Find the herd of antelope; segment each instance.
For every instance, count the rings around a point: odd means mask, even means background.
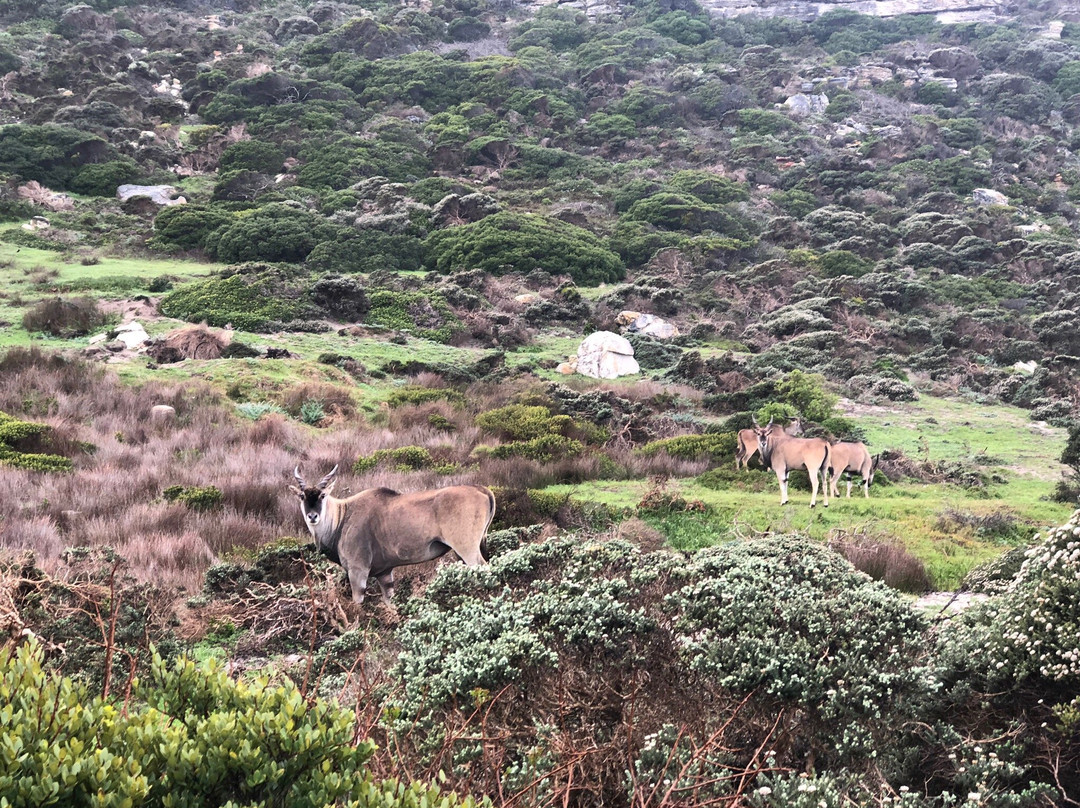
[[[394,568],[435,559],[452,551],[470,567],[486,563],[485,537],[495,513],[496,503],[492,491],[484,486],[460,485],[435,490],[404,494],[385,488],[371,488],[341,499],[331,496],[336,482],[337,465],[316,484],[307,485],[298,465],[294,471],[295,485],[289,486],[299,501],[301,513],[319,551],[346,569],[354,600],[362,604],[370,578],[377,580],[386,603],[393,597]],[[866,498],[877,464],[862,443],[832,443],[820,438],[799,438],[802,430],[798,419],[783,429],[772,420],[763,427],[754,419],[755,428],[739,431],[735,467],[746,467],[754,454],[759,453],[765,466],[773,469],[780,485],[782,505],[788,503],[788,476],[792,469],[806,468],[812,485],[811,509],[816,505],[819,473],[826,508],[830,491],[838,498],[837,482],[842,474],[860,473]],[[847,477],[847,497],[851,495],[852,481]]]
[[[850,475],[853,471],[860,475],[865,497],[869,499],[869,485],[873,480],[880,456],[871,456],[865,444],[858,442],[830,442],[822,438],[799,438],[802,432],[801,421],[797,419],[783,429],[771,419],[767,425],[761,426],[754,417],[754,429],[739,430],[736,453],[736,469],[746,468],[755,453],[759,453],[764,466],[773,470],[779,482],[782,506],[788,502],[788,476],[793,469],[805,468],[809,474],[812,493],[810,503],[811,508],[816,506],[820,475],[824,506],[828,508],[830,491],[833,497],[839,498],[837,482],[844,474],[847,488],[847,498],[851,496],[852,481]]]

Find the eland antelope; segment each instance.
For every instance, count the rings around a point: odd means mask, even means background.
[[[837,482],[844,474],[847,488],[846,498],[851,498],[852,483],[849,472],[858,472],[861,478],[865,497],[869,498],[869,486],[873,479],[881,455],[871,456],[864,443],[837,442],[830,447],[830,455],[827,467],[822,472],[823,485],[827,482],[834,497],[839,497]]]
[[[346,569],[355,602],[363,603],[370,575],[378,580],[384,601],[389,602],[393,594],[393,568],[434,560],[452,550],[470,567],[484,564],[484,538],[495,512],[495,497],[487,487],[464,485],[413,493],[399,493],[387,488],[368,489],[343,499],[332,497],[337,465],[314,486],[306,485],[298,465],[293,473],[298,485],[288,486],[298,497],[304,519],[319,551]]]
[[[755,419],[755,430],[763,463],[775,472],[780,486],[781,494],[781,505],[788,503],[788,477],[791,470],[805,467],[810,477],[812,492],[810,507],[816,507],[819,476],[828,465],[830,453],[830,444],[821,438],[798,438],[789,436],[770,419],[770,423],[763,427],[757,424]],[[823,487],[824,506],[828,507],[828,487]]]
[[[757,435],[755,429],[745,429],[737,431],[736,470],[749,467],[749,462],[759,450]],[[784,429],[785,433],[794,437],[802,434],[801,419],[793,419]]]

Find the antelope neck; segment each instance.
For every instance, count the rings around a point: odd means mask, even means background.
[[[347,515],[347,506],[345,502],[328,496],[324,503],[323,515],[318,524],[314,526],[313,531],[317,549],[335,563],[340,563],[338,552],[338,546]]]

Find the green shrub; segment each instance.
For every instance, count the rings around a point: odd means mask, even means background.
[[[287,414],[285,410],[278,405],[267,402],[243,402],[235,405],[235,409],[238,415],[253,421],[257,420],[266,414],[275,413],[283,415]]]
[[[174,485],[165,488],[162,492],[162,496],[167,502],[183,504],[193,510],[202,511],[215,509],[221,505],[223,497],[222,491],[215,486],[195,487],[186,487],[178,485]]]
[[[416,292],[400,292],[383,289],[370,294],[370,307],[365,318],[365,322],[397,330],[408,331],[422,338],[446,344],[461,328],[461,324],[441,295]]]
[[[548,435],[566,435],[573,426],[571,417],[563,415],[552,415],[546,407],[515,404],[482,413],[476,417],[476,425],[504,440],[529,440]]]
[[[300,420],[304,423],[310,425],[317,425],[325,416],[325,410],[322,403],[316,400],[306,400],[300,407],[299,414]]]
[[[83,166],[113,155],[114,149],[100,137],[67,126],[47,125],[10,124],[0,128],[0,172],[17,175],[24,180],[35,180],[47,187],[55,189],[66,189],[76,173]]]
[[[202,806],[207,804],[278,805],[318,808],[352,796],[366,795],[372,806],[407,804],[424,790],[372,782],[364,767],[375,748],[370,742],[354,742],[355,719],[352,711],[304,696],[292,682],[271,685],[267,679],[234,680],[215,659],[199,665],[183,658],[171,666],[156,656],[150,675],[137,683],[129,703],[117,704],[90,693],[67,678],[48,674],[42,667],[42,650],[33,640],[16,650],[0,649],[0,687],[7,695],[4,742],[11,753],[0,756],[0,792],[13,808],[47,804],[120,806]]]
[[[435,461],[429,450],[418,446],[406,446],[397,448],[377,450],[370,455],[360,457],[353,465],[353,471],[358,474],[364,473],[384,464],[393,467],[399,471],[410,471],[431,468],[435,465]]]
[[[604,247],[600,239],[584,229],[561,221],[532,214],[502,212],[489,216],[477,222],[437,231],[429,236],[424,244],[427,266],[445,274],[463,269],[479,269],[498,275],[516,272],[527,273],[539,268],[555,275],[567,274],[579,285],[590,286],[623,278],[623,267],[617,255]]]
[[[1032,547],[1025,552],[1025,560],[1003,594],[966,613],[963,627],[956,630],[976,637],[982,650],[977,663],[991,682],[1014,688],[1027,679],[1042,683],[1058,683],[1074,688],[1080,685],[1080,616],[1074,607],[1080,600],[1080,514],[1078,510],[1067,523],[1037,538]]]
[[[37,447],[49,434],[51,427],[45,424],[23,421],[0,411],[0,464],[22,469],[41,472],[70,471],[73,467],[72,461],[66,457],[23,450]]]
[[[388,405],[392,409],[408,405],[419,405],[435,401],[445,401],[454,406],[464,406],[465,398],[463,394],[451,388],[433,388],[413,386],[409,386],[392,391],[387,398]]]
[[[252,264],[235,268],[231,273],[187,284],[165,296],[160,303],[160,311],[167,316],[222,327],[230,324],[237,330],[264,331],[309,315],[312,311],[302,287],[281,270],[264,264]]]
[[[165,249],[191,250],[204,248],[208,236],[234,219],[234,215],[218,207],[210,205],[187,204],[167,206],[159,211],[154,220],[154,236],[150,243],[154,247]]]
[[[134,182],[140,176],[140,169],[134,161],[128,158],[85,165],[78,170],[71,179],[69,186],[75,192],[88,195],[107,197],[115,197],[118,186]]]
[[[639,448],[636,452],[647,457],[663,452],[678,459],[689,460],[707,458],[713,462],[729,461],[734,455],[737,447],[737,435],[733,431],[699,435],[684,435],[653,441]]]
[[[299,263],[321,242],[330,240],[337,235],[339,227],[311,212],[282,203],[271,203],[251,211],[246,211],[213,233],[213,238],[205,239],[205,247],[214,258],[226,263],[258,261]]]
[[[547,434],[527,440],[514,441],[493,446],[479,446],[474,449],[474,454],[479,457],[492,457],[498,459],[506,459],[512,457],[519,457],[543,463],[579,455],[584,451],[584,444],[579,441],[560,434]]]

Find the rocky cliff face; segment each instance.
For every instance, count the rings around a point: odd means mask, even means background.
[[[905,14],[934,14],[943,23],[955,23],[965,21],[993,21],[1005,17],[1008,3],[1003,0],[824,0],[817,2],[810,0],[699,0],[702,6],[716,16],[731,17],[746,15],[769,18],[774,17],[784,17],[811,20],[829,11],[840,9],[849,9],[864,14],[882,17],[890,17]]]

